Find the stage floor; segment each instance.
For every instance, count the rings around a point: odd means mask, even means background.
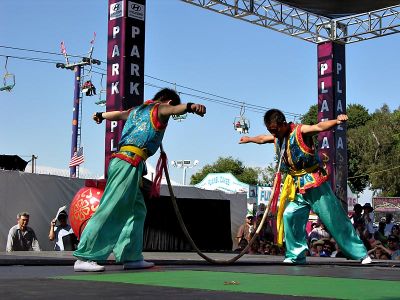
[[[182,253],[148,252],[144,253],[145,259],[154,262],[157,266],[147,270],[123,271],[121,265],[116,264],[112,257],[106,263],[106,271],[101,273],[75,273],[72,267],[74,260],[71,252],[17,252],[9,254],[0,251],[0,290],[2,299],[47,299],[56,297],[64,299],[90,299],[94,298],[105,299],[154,299],[160,297],[168,299],[242,299],[246,296],[256,299],[264,299],[268,297],[272,299],[400,299],[400,261],[375,261],[370,265],[362,265],[358,262],[333,258],[309,258],[306,265],[283,265],[281,256],[246,255],[233,265],[210,265],[195,253]],[[215,259],[224,260],[231,258],[234,254],[213,253],[209,255]]]

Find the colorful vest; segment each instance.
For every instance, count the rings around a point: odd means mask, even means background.
[[[286,141],[285,150],[284,148],[285,153],[282,159],[280,171],[292,175],[293,177],[297,192],[303,194],[310,188],[319,186],[324,182],[328,180],[328,176],[325,171],[320,165],[318,154],[304,142],[301,130],[302,125],[290,123],[290,134]],[[275,147],[278,157],[280,157],[280,150],[281,146],[278,140],[275,138]]]
[[[140,106],[132,108],[126,121],[123,129],[121,139],[119,143],[119,147],[120,151],[114,155],[119,158],[125,160],[135,166],[137,166],[139,162],[146,159],[154,154],[161,144],[167,124],[163,124],[158,117],[158,109],[160,102],[149,100]],[[134,146],[130,148],[137,148],[137,151],[128,150],[130,146]]]

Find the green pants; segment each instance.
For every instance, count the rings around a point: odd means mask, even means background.
[[[113,251],[117,262],[122,262],[142,260],[143,235],[144,223],[147,211],[145,206],[144,199],[139,187],[144,164],[141,162],[136,168],[125,161],[115,158],[110,161],[107,184],[98,208],[92,217],[88,222],[84,230],[79,243],[78,248],[73,254],[77,258],[85,260],[98,261],[105,261]]]
[[[346,257],[356,260],[360,260],[367,255],[367,251],[365,247],[355,231],[354,228],[339,201],[334,194],[328,183],[324,182],[321,186],[307,190],[305,194],[296,194],[295,200],[288,203],[283,216],[285,234],[286,252],[286,259],[290,259],[291,261],[300,263],[305,261],[307,247],[306,226],[309,216],[311,208],[318,216],[336,242],[343,253]]]

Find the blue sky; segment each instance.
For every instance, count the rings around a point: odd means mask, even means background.
[[[145,74],[181,85],[239,101],[301,114],[317,101],[317,48],[314,44],[190,5],[177,0],[147,0],[146,17],[146,37]],[[66,170],[70,157],[73,86],[73,72],[58,69],[53,65],[9,58],[8,70],[16,75],[16,86],[11,93],[1,92],[0,97],[2,124],[0,131],[0,154],[38,155],[37,165]],[[61,40],[65,42],[69,54],[82,55],[88,51],[93,32],[97,33],[94,57],[106,62],[107,24],[107,0],[80,0],[60,1],[46,0],[28,1],[2,0],[0,4],[0,46],[33,49],[59,53]],[[192,159],[201,161],[196,168],[188,170],[188,177],[206,164],[213,163],[219,157],[231,156],[244,162],[248,166],[264,167],[273,161],[273,145],[238,145],[240,134],[233,130],[233,119],[241,113],[239,109],[189,97],[182,97],[184,102],[201,102],[207,106],[208,112],[203,119],[191,115],[183,122],[170,121],[164,144],[169,160]],[[398,75],[400,64],[398,57],[399,34],[346,46],[347,75],[347,103],[360,103],[372,112],[386,102],[392,110],[399,106]],[[103,174],[104,146],[104,127],[95,124],[91,119],[93,112],[103,110],[93,103],[99,99],[95,96],[83,98],[82,143],[85,150],[85,163],[83,167],[93,174]],[[19,51],[0,47],[0,55],[47,58],[62,61],[62,56]],[[265,133],[261,113],[246,111],[245,115],[251,122],[250,135]],[[175,181],[182,182],[182,169],[170,168],[171,176]],[[151,98],[159,89],[145,86],[145,98]],[[164,87],[172,86],[146,76],[145,81]],[[100,75],[94,74],[92,80],[99,90]],[[5,58],[0,56],[0,73],[4,73]],[[158,155],[149,160],[154,166]]]

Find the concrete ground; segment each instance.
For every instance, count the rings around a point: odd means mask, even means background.
[[[146,270],[123,271],[121,265],[115,263],[112,257],[105,263],[106,271],[101,273],[74,273],[73,268],[74,259],[71,252],[44,252],[15,252],[11,254],[0,251],[0,299],[47,299],[52,298],[73,299],[155,299],[161,297],[168,299],[242,299],[246,296],[252,299],[326,299],[400,299],[400,289],[398,289],[400,277],[400,261],[375,261],[370,265],[362,265],[358,262],[339,258],[329,258],[309,257],[306,265],[289,265],[282,263],[282,256],[246,255],[232,265],[212,265],[206,262],[195,253],[182,253],[148,252],[144,253],[145,259],[155,263],[156,267]],[[220,253],[207,254],[216,260],[227,260],[235,254]],[[372,288],[365,292],[364,287]],[[322,287],[319,292],[317,285]],[[382,292],[377,292],[383,287]]]

